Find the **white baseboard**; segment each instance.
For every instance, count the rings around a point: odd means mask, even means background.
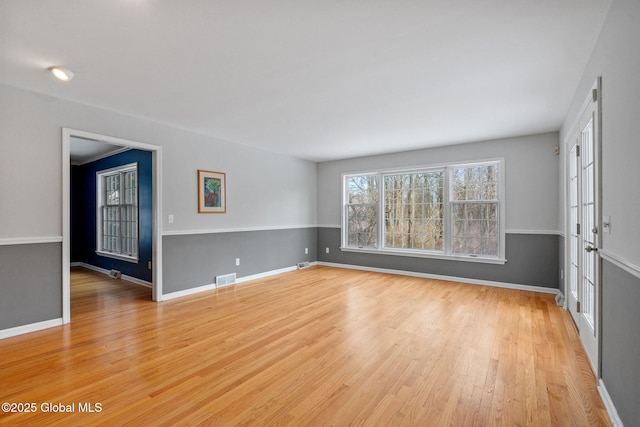
[[[292,271],[297,270],[297,266],[292,266],[256,274],[235,279],[237,281],[224,286],[231,286],[237,284],[271,276]],[[163,294],[162,299],[164,301],[181,297],[191,295],[216,289],[217,288],[215,284],[210,284],[166,294]],[[309,266],[317,265],[317,262],[311,262]]]
[[[598,390],[610,418],[613,427],[623,427],[623,423],[620,419],[614,404],[608,392],[602,379],[599,379],[598,384]]]
[[[216,289],[216,284],[207,284],[209,285],[198,286],[200,287],[191,288],[162,295],[162,301],[165,301],[186,296],[195,294]]]
[[[109,275],[110,271],[106,269],[88,264],[81,262],[70,263],[71,267],[77,266],[81,267],[104,274]],[[153,288],[153,284],[150,282],[130,276],[122,274],[121,279],[135,284],[149,288]]]
[[[146,287],[152,289],[154,285],[150,282],[130,276],[124,274],[120,277],[124,280],[132,283],[138,285]]]
[[[291,267],[287,267],[280,269],[273,270],[248,276],[246,276],[236,279],[235,284],[249,281],[267,277],[283,273],[297,270],[298,268],[296,265]],[[317,262],[309,262],[309,266],[317,265]]]
[[[319,265],[367,271],[401,275],[424,278],[457,282],[497,287],[511,289],[555,294],[559,293],[559,289],[520,284],[490,281],[451,276],[447,276],[416,272],[363,266],[336,263],[322,262],[318,262]]]
[[[54,319],[11,328],[0,330],[0,339],[3,339],[15,336],[50,328],[53,327],[60,326],[64,323],[62,318],[57,318],[59,319]]]

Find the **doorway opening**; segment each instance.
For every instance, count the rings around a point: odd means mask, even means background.
[[[104,270],[122,274],[130,281],[151,286],[153,301],[162,300],[161,198],[161,147],[149,144],[82,131],[63,128],[63,254],[62,258],[63,284],[63,324],[71,321],[71,284],[70,271],[72,258],[71,247],[84,251],[85,260],[97,270]],[[79,163],[83,158],[90,167],[73,169],[80,175],[74,182],[88,184],[87,189],[92,196],[84,203],[71,200],[71,163]],[[118,184],[112,195],[123,195],[128,192],[127,200],[118,206],[98,206],[95,200],[101,197],[103,180],[111,184]],[[90,218],[81,225],[76,224],[75,237],[72,243],[71,210],[87,212],[92,210]],[[130,205],[138,202],[139,197],[140,209],[132,210]],[[115,237],[105,227],[117,232]],[[77,248],[87,242],[88,247]],[[122,190],[117,186],[122,180]],[[126,165],[114,166],[116,162]],[[132,194],[136,196],[135,201],[131,199]],[[97,169],[101,169],[102,176]]]

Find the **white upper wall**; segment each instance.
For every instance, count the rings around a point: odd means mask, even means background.
[[[597,76],[602,76],[602,213],[611,217],[611,234],[603,234],[602,248],[619,258],[640,266],[640,227],[637,222],[640,212],[640,168],[637,163],[640,158],[640,139],[638,131],[638,118],[640,114],[640,50],[638,46],[640,39],[640,2],[636,0],[614,0],[591,58],[575,95],[561,131],[561,141],[565,140],[578,115],[581,106]]]
[[[265,228],[297,226],[316,226],[316,163],[226,142],[164,125],[7,86],[0,84],[0,196],[1,204],[0,239],[39,237],[59,237],[62,233],[62,127],[69,128],[161,146],[163,151],[163,230],[170,232],[198,230],[211,230]],[[197,172],[199,168],[227,173],[227,214],[197,214]],[[167,214],[175,215],[175,222],[168,225]]]
[[[558,144],[558,133],[542,134],[427,149],[407,152],[320,163],[318,167],[318,223],[322,226],[339,226],[341,221],[341,174],[345,173],[380,169],[399,168],[455,162],[463,162],[501,157],[505,158],[506,210],[506,230],[547,231],[558,231],[558,174],[559,156],[554,154],[554,149]]]

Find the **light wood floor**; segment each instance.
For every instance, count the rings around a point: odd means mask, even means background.
[[[568,314],[556,306],[552,295],[325,267],[315,267],[161,303],[152,303],[149,289],[116,281],[87,270],[72,270],[72,324],[0,341],[0,402],[36,403],[36,414],[0,414],[0,423],[34,425],[245,425],[268,426],[280,425],[455,426],[589,426],[610,425],[596,388],[596,383]],[[74,413],[43,413],[48,404],[75,404]],[[79,403],[101,403],[101,413],[79,413]]]

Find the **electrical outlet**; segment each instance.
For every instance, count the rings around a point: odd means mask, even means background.
[[[305,248],[304,253],[307,254],[308,254],[308,248]]]
[[[173,223],[174,221],[174,216],[173,214],[169,214],[168,217],[168,223]]]
[[[239,266],[240,264],[240,258],[236,258],[236,266]]]
[[[328,254],[330,252],[329,247],[326,247],[325,253],[326,252]]]
[[[562,268],[560,271],[560,278],[561,280],[564,279],[564,271]]]
[[[148,269],[151,270],[152,268],[152,262],[150,261],[148,261]]]

